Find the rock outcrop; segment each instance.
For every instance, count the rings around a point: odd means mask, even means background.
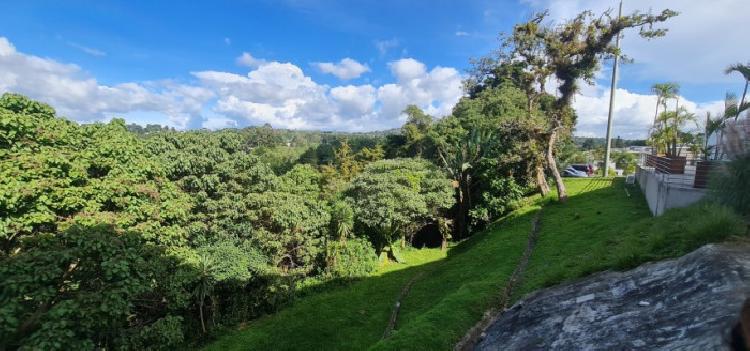
[[[728,349],[731,329],[737,323],[743,302],[750,296],[750,246],[722,244],[705,246],[681,258],[647,264],[626,272],[603,272],[578,281],[538,291],[529,295],[504,312],[487,329],[476,350],[545,350],[549,349],[580,350],[604,349],[608,350],[657,349],[715,350]]]

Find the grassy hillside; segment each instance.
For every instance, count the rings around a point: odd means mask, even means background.
[[[566,181],[571,195],[567,205],[538,198],[530,199],[529,204],[496,224],[489,229],[452,248],[445,254],[437,250],[413,250],[406,254],[408,265],[392,264],[383,268],[378,274],[343,287],[305,297],[281,312],[259,319],[225,335],[207,348],[208,350],[291,349],[320,350],[445,350],[450,349],[498,298],[501,291],[515,267],[525,247],[532,220],[542,206],[541,229],[538,242],[515,298],[534,290],[601,270],[628,268],[647,261],[683,254],[707,242],[723,240],[730,235],[744,233],[743,223],[728,210],[710,205],[699,205],[669,212],[663,217],[651,218],[643,198],[635,186],[627,189],[621,179],[592,178]],[[393,305],[403,286],[413,277],[417,279],[402,304],[395,332],[387,339],[382,339]]]

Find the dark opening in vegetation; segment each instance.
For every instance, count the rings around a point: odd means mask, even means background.
[[[416,248],[437,248],[441,247],[442,240],[442,236],[440,232],[438,224],[433,222],[426,225],[416,232],[412,240],[412,246]]]

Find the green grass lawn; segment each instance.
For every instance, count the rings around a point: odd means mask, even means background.
[[[528,204],[484,231],[450,249],[447,254],[436,249],[408,250],[404,255],[408,264],[389,264],[372,276],[338,288],[333,288],[301,298],[291,306],[275,314],[258,319],[224,335],[206,350],[449,350],[498,298],[502,289],[524,250],[532,219],[544,205],[540,235],[522,282],[514,295],[516,299],[531,291],[602,270],[629,268],[647,261],[684,254],[707,242],[719,241],[744,232],[744,225],[731,211],[712,205],[699,205],[671,211],[659,218],[652,218],[638,188],[630,186],[628,197],[622,179],[591,178],[565,180],[571,197],[566,204],[534,198]],[[407,281],[420,274],[420,278],[414,283],[408,296],[403,300],[395,331],[387,340],[382,339],[394,301]]]

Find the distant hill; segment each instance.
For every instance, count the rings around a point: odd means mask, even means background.
[[[576,145],[586,150],[588,150],[605,147],[605,138],[574,136],[573,139]],[[612,139],[612,147],[620,148],[624,147],[635,146],[647,146],[646,139],[635,139],[633,140],[623,139],[618,136]]]

